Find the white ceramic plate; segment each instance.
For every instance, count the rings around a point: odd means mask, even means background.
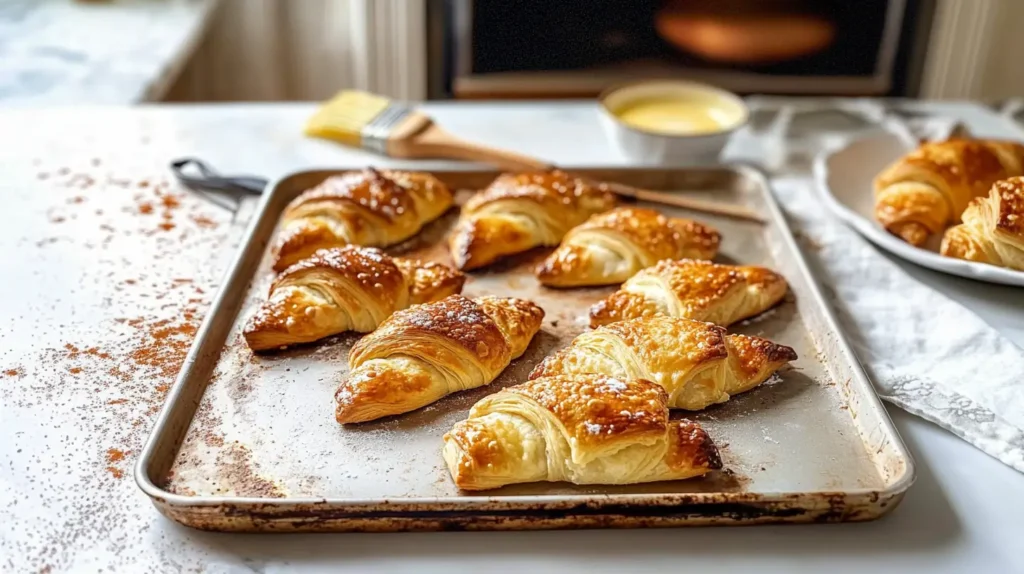
[[[941,256],[937,251],[942,237],[933,237],[930,243],[923,248],[915,247],[888,233],[874,218],[873,178],[877,173],[908,151],[906,144],[894,134],[885,132],[853,140],[836,150],[823,152],[816,159],[814,167],[815,178],[823,200],[831,212],[877,246],[899,257],[929,269],[980,281],[1024,287],[1024,272]]]

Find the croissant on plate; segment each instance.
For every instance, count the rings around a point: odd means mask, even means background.
[[[615,198],[611,194],[582,180],[558,171],[540,173],[504,174],[495,179],[488,187],[471,198],[462,209],[460,218],[449,239],[450,252],[457,267],[464,270],[479,268],[494,262],[502,257],[523,252],[536,247],[557,245],[568,231],[592,215],[614,207]]]
[[[942,232],[948,225],[960,222],[962,214],[971,200],[985,194],[995,181],[1014,176],[1024,175],[1024,145],[1010,141],[956,139],[942,142],[926,143],[888,167],[875,178],[875,217],[891,233],[916,246],[923,245],[931,235]]]
[[[946,231],[941,247],[942,255],[1024,271],[1024,177],[1016,177],[994,183],[987,197],[975,199],[962,215],[963,224],[951,228]]]
[[[543,481],[581,484],[618,485],[684,479],[703,475],[722,466],[718,451],[709,436],[697,423],[686,420],[670,420],[666,392],[658,385],[642,379],[620,379],[604,375],[585,374],[546,377],[508,388],[486,397],[473,406],[466,420],[458,422],[444,437],[443,455],[455,484],[464,490],[484,490],[510,484]]]
[[[397,310],[416,304],[438,300],[461,291],[466,278],[463,274],[441,264],[397,257],[392,258],[376,248],[346,246],[320,250],[284,270],[273,282],[268,299],[248,322],[243,331],[246,342],[253,351],[274,349],[294,344],[310,342],[345,331],[370,332]]]
[[[289,204],[282,217],[283,222],[275,246],[277,259],[273,270],[280,271],[320,249],[351,244],[355,245],[383,247],[399,243],[418,233],[425,224],[439,217],[453,205],[453,195],[445,184],[429,173],[369,169],[330,177],[317,186],[303,193]]]
[[[350,373],[336,391],[336,418],[339,423],[356,423],[414,410],[434,402],[448,394],[489,384],[516,358],[521,356],[540,327],[545,312],[532,302],[514,298],[481,297],[472,300],[460,295],[454,295],[437,302],[417,306],[395,313],[376,330],[356,343],[349,354]]]
[[[633,207],[621,207],[594,216],[569,231],[559,246],[535,271],[542,284],[555,287],[591,286],[621,283],[642,269],[665,259],[712,259],[717,253],[721,237],[715,229],[688,219],[667,217],[653,210]]]
[[[668,394],[668,407],[690,410],[701,410],[713,404],[724,402],[734,395],[750,390],[763,382],[782,366],[798,358],[793,349],[764,339],[743,335],[728,335],[723,327],[708,323],[664,316],[656,316],[617,322],[580,334],[569,346],[546,358],[530,375],[531,379],[557,375],[602,374],[625,379],[639,378],[652,381],[664,387]]]
[[[590,308],[590,325],[594,327],[626,319],[648,317],[659,314],[710,322],[725,326],[749,317],[762,313],[782,300],[788,288],[785,279],[772,271],[762,267],[725,265],[695,260],[663,261],[639,272],[623,284],[618,291]]]

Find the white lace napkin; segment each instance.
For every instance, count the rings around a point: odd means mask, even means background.
[[[809,175],[773,178],[775,192],[801,242],[806,256],[833,307],[847,337],[875,385],[881,398],[948,430],[1018,471],[1024,472],[1024,351],[961,305],[913,279],[897,266],[876,251],[867,241],[828,214]]]

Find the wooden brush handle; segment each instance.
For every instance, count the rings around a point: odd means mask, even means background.
[[[676,207],[702,213],[707,213],[761,223],[765,222],[764,218],[747,208],[742,206],[705,200],[674,194],[665,193],[637,188],[612,182],[603,182],[601,185],[606,189],[620,196],[627,197],[642,201]]]
[[[555,165],[527,156],[508,151],[488,147],[460,140],[431,122],[413,136],[389,141],[389,151],[392,156],[415,158],[434,158],[457,159],[486,163],[508,171],[546,171],[557,169]],[[613,182],[593,182],[598,186],[618,195],[638,200],[681,208],[696,212],[713,214],[763,223],[764,218],[744,207],[637,188]]]
[[[531,157],[500,149],[492,148],[461,140],[457,138],[435,125],[431,125],[403,145],[404,157],[457,159],[485,163],[507,171],[546,171],[554,169],[553,165]]]

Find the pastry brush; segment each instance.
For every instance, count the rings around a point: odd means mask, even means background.
[[[306,135],[330,140],[354,147],[359,147],[395,158],[436,159],[458,159],[490,164],[504,170],[515,171],[548,171],[557,168],[553,164],[531,157],[462,140],[445,131],[428,116],[403,103],[394,102],[384,97],[359,91],[344,90],[323,105],[310,119],[305,128]],[[762,222],[762,218],[744,207],[656,192],[610,182],[601,182],[599,186],[618,195],[649,202],[674,206],[694,211]]]

